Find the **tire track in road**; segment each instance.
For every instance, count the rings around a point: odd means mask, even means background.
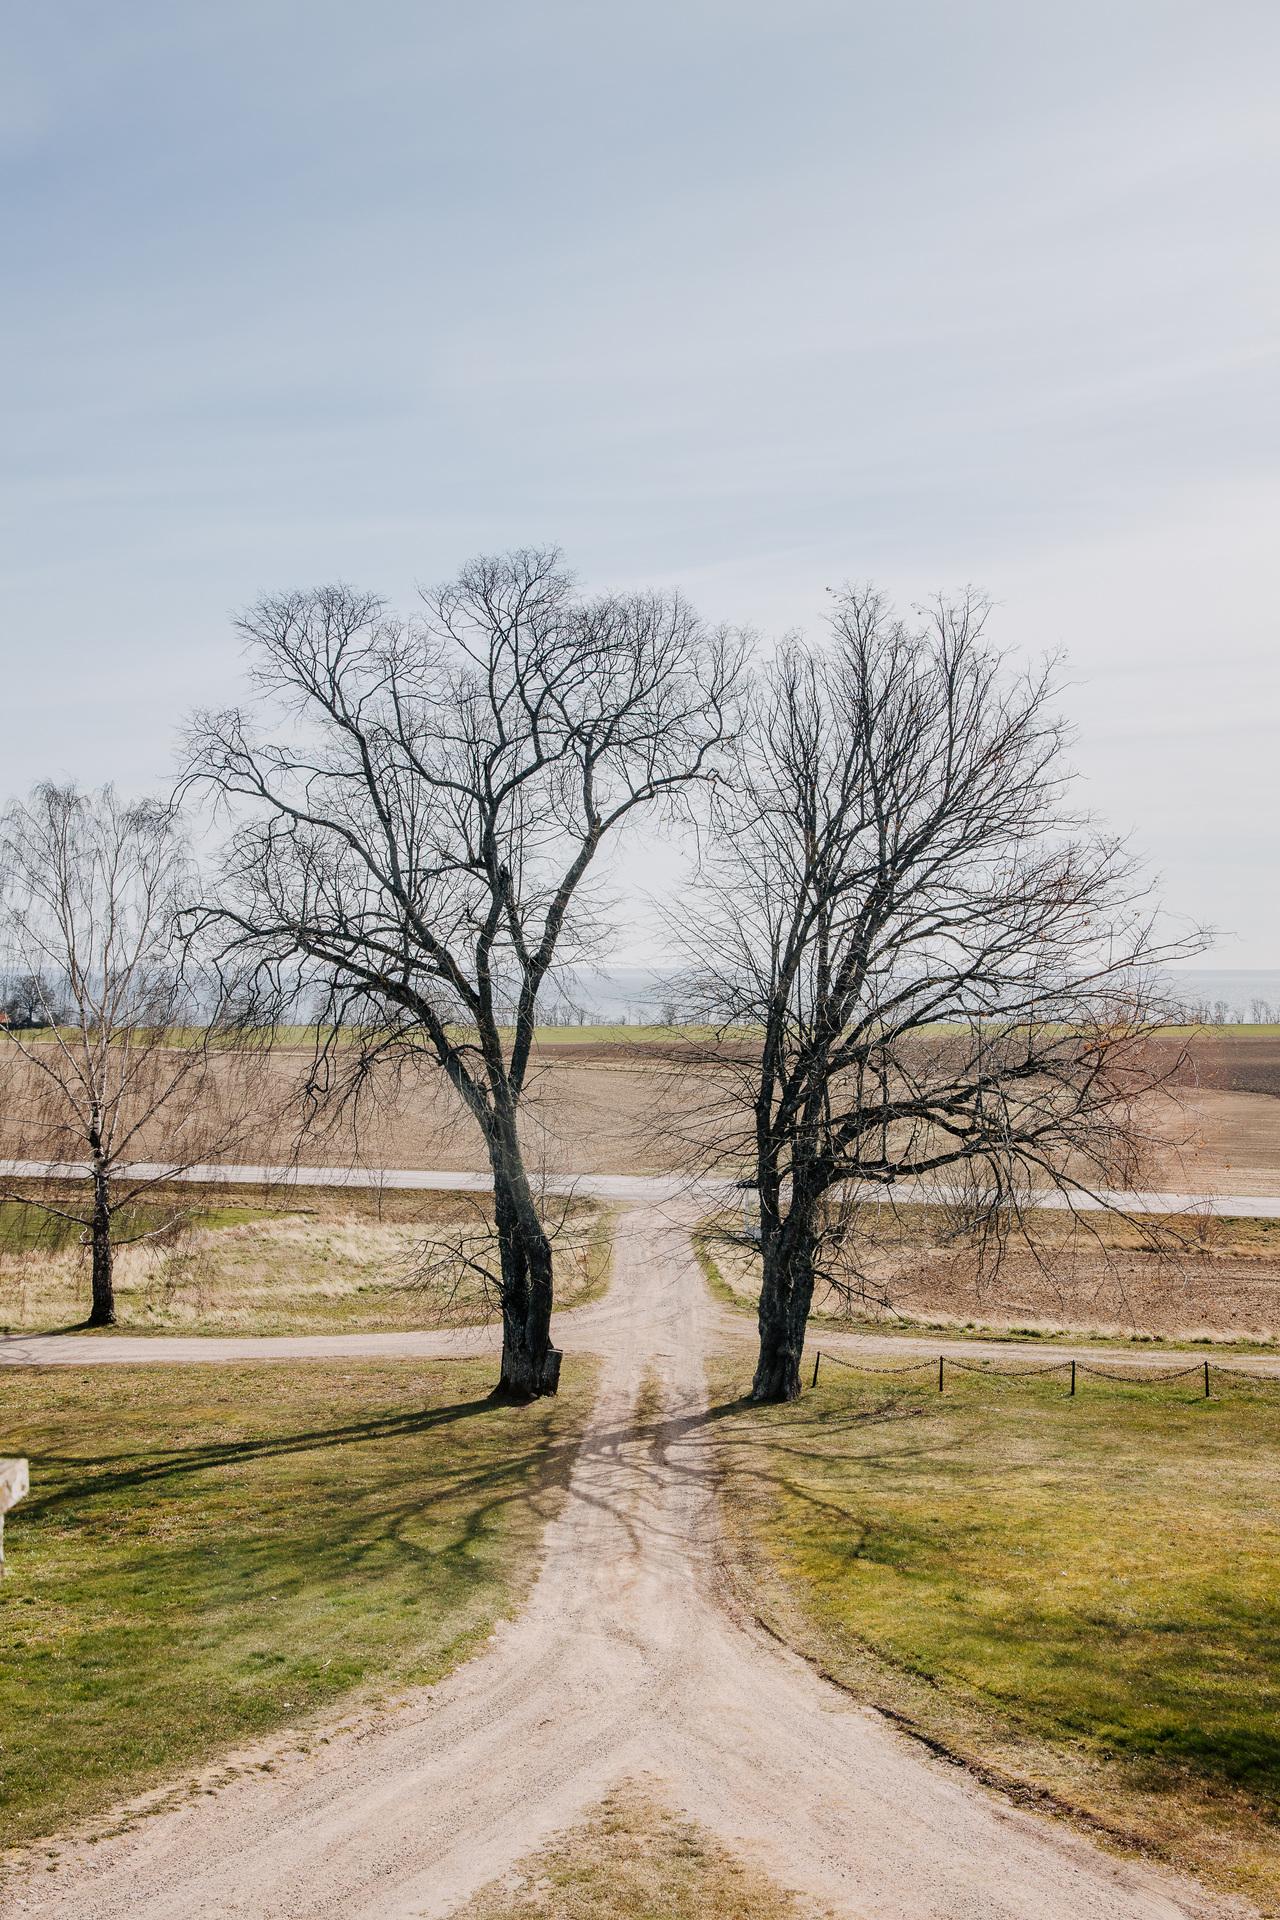
[[[266,1748],[219,1790],[187,1797],[98,1842],[64,1847],[56,1874],[35,1866],[12,1879],[3,1911],[19,1920],[183,1920],[208,1914],[266,1920],[443,1920],[480,1885],[576,1822],[619,1780],[641,1773],[658,1780],[672,1802],[775,1878],[861,1920],[1175,1920],[1249,1911],[1141,1863],[1118,1860],[1061,1824],[1021,1810],[935,1759],[820,1677],[726,1606],[718,1572],[719,1525],[703,1363],[725,1318],[707,1295],[685,1228],[655,1209],[629,1214],[609,1299],[582,1312],[578,1326],[603,1359],[600,1391],[559,1517],[548,1527],[542,1568],[525,1611],[444,1683],[305,1752]]]

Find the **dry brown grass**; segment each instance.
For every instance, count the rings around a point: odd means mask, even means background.
[[[660,1787],[630,1782],[614,1791],[572,1832],[559,1838],[483,1890],[458,1911],[457,1920],[819,1920],[826,1911],[774,1885],[758,1868],[734,1857],[701,1828],[662,1804]]]
[[[906,1207],[896,1215],[869,1207],[864,1230],[876,1245],[864,1258],[870,1285],[867,1298],[851,1306],[823,1283],[815,1296],[815,1315],[886,1326],[1011,1331],[1048,1336],[1063,1333],[1168,1339],[1267,1342],[1280,1339],[1280,1221],[1192,1218],[1161,1223],[1162,1251],[1145,1249],[1139,1229],[1119,1220],[1095,1222],[1103,1247],[1061,1215],[1043,1214],[1036,1224],[1038,1250],[1012,1249],[995,1271],[984,1271],[971,1247],[939,1245],[934,1210]],[[705,1222],[708,1249],[719,1280],[735,1303],[754,1309],[760,1286],[760,1255],[737,1234],[735,1220],[727,1215]]]
[[[193,1223],[171,1237],[121,1248],[116,1261],[117,1320],[121,1331],[251,1334],[386,1331],[483,1322],[495,1313],[479,1282],[449,1255],[461,1238],[480,1251],[486,1237],[487,1203],[482,1196],[441,1193],[379,1195],[357,1191],[314,1189],[284,1197],[253,1188],[236,1190],[232,1205],[225,1190],[202,1190]],[[0,1331],[40,1331],[73,1326],[84,1318],[88,1290],[84,1249],[73,1243],[0,1248]],[[611,1212],[590,1201],[573,1202],[557,1245],[556,1276],[560,1305],[580,1305],[604,1289],[610,1261]],[[429,1249],[436,1255],[429,1280],[420,1275]]]

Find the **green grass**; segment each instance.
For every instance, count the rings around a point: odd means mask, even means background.
[[[582,1046],[665,1043],[711,1039],[719,1030],[703,1024],[677,1024],[673,1026],[655,1023],[624,1022],[577,1025],[538,1024],[534,1031],[535,1045]],[[1244,1022],[1171,1024],[1153,1030],[1159,1036],[1174,1038],[1280,1038],[1280,1024]],[[314,1026],[283,1024],[272,1031],[269,1043],[273,1048],[291,1051],[313,1051],[318,1041]],[[165,1045],[178,1047],[192,1044],[203,1035],[196,1028],[173,1028],[165,1036]],[[51,1043],[56,1036],[52,1030],[23,1030],[19,1036],[23,1047]],[[919,1030],[923,1033],[951,1033],[965,1031],[958,1021],[937,1021]],[[245,1041],[233,1033],[215,1042],[216,1047],[241,1051]],[[250,1036],[249,1046],[268,1045],[266,1034]],[[745,1039],[761,1031],[754,1026],[736,1029]],[[458,1035],[470,1035],[471,1029],[455,1028]],[[339,1037],[342,1044],[349,1043],[346,1029]],[[501,1029],[508,1040],[515,1029]],[[74,1038],[74,1029],[63,1029],[64,1034]]]
[[[544,1523],[558,1504],[591,1395],[591,1365],[569,1360],[560,1396],[519,1410],[488,1404],[493,1362],[16,1371],[0,1379],[0,1453],[30,1456],[32,1491],[6,1522],[8,1576],[0,1590],[0,1832],[9,1844],[51,1833],[247,1738],[333,1712],[343,1698],[434,1680],[474,1649],[528,1587]]]
[[[620,1041],[644,1042],[709,1035],[712,1029],[702,1026],[667,1026],[660,1023],[617,1022],[580,1025],[539,1024],[534,1029],[535,1042],[610,1044]],[[314,1050],[318,1040],[315,1026],[284,1024],[273,1030],[270,1043],[281,1048]],[[200,1029],[175,1027],[164,1034],[164,1044],[175,1047],[190,1045],[203,1036]],[[57,1036],[53,1029],[21,1030],[21,1045],[50,1044]],[[232,1048],[240,1045],[240,1037],[232,1033],[216,1043]],[[339,1037],[345,1043],[356,1038],[353,1030],[344,1029]],[[251,1044],[265,1044],[265,1036],[251,1036]],[[459,1035],[467,1035],[474,1030],[458,1027],[452,1030]],[[74,1039],[75,1029],[62,1029],[63,1034]],[[514,1028],[499,1030],[507,1037],[514,1035]]]
[[[80,1224],[47,1212],[38,1205],[29,1205],[10,1200],[0,1200],[0,1255],[14,1256],[37,1253],[59,1253],[80,1245],[86,1230]],[[119,1210],[114,1227],[121,1243],[164,1227],[174,1211],[169,1205],[141,1203]],[[263,1217],[261,1210],[249,1206],[200,1207],[186,1222],[190,1228],[214,1229],[248,1223]],[[66,1200],[73,1206],[85,1206],[87,1218],[87,1191],[55,1197],[54,1205]]]
[[[1039,1789],[1119,1833],[1272,1903],[1280,1897],[1280,1392],[1235,1382],[1207,1403],[1189,1385],[1135,1388],[1088,1379],[1073,1401],[1056,1385],[955,1377],[947,1392],[830,1368],[796,1406],[756,1411],[732,1403],[717,1425],[730,1535],[760,1614],[862,1696],[899,1715],[951,1751]],[[727,1395],[743,1385],[724,1363],[717,1383]]]
[[[1200,1036],[1248,1038],[1280,1036],[1280,1025],[1273,1023],[1227,1022],[1220,1024],[1187,1024],[1165,1027],[1157,1031],[1163,1034],[1182,1036]]]

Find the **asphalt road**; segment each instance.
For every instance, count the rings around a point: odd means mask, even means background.
[[[136,1163],[119,1171],[125,1176],[214,1184],[378,1189],[488,1191],[493,1183],[488,1173],[410,1169],[207,1164],[175,1169],[162,1163]],[[1099,1189],[1096,1193],[1067,1197],[1055,1191],[1046,1192],[1035,1204],[1049,1210],[1116,1211],[1155,1214],[1202,1214],[1230,1218],[1280,1219],[1280,1196],[1249,1196],[1203,1193]],[[545,1190],[557,1194],[576,1194],[642,1205],[689,1199],[715,1205],[741,1200],[741,1184],[729,1178],[679,1175],[556,1174],[546,1177]],[[86,1163],[0,1160],[0,1179],[86,1178]],[[919,1186],[900,1184],[881,1188],[869,1187],[865,1196],[923,1205],[947,1204],[946,1194]]]

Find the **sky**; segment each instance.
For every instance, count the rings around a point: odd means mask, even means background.
[[[829,587],[874,579],[906,604],[972,582],[994,598],[993,637],[1020,658],[1063,649],[1081,798],[1149,859],[1173,914],[1217,928],[1212,965],[1280,968],[1280,895],[1273,852],[1280,819],[1280,411],[1277,376],[1280,8],[1238,0],[1052,4],[682,0],[625,4],[292,0],[0,3],[0,216],[3,220],[0,792],[51,776],[155,788],[171,776],[176,726],[191,707],[234,700],[242,667],[230,616],[261,592],[343,577],[400,603],[477,551],[555,541],[589,586],[681,585],[711,619],[818,632]],[[643,875],[661,864],[639,845],[627,855]]]

